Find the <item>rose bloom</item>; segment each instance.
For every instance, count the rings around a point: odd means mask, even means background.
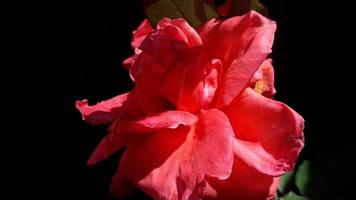
[[[251,10],[245,15],[224,20],[212,19],[195,30],[183,19],[162,19],[154,30],[146,19],[133,33],[133,40],[131,44],[134,50],[134,55],[123,62],[135,84],[134,90],[89,107],[87,100],[77,101],[76,106],[81,113],[84,120],[91,124],[111,123],[108,135],[102,139],[87,163],[93,165],[107,158],[122,148],[126,147],[119,164],[117,172],[112,179],[110,192],[117,197],[125,197],[138,187],[153,198],[167,200],[220,199],[260,200],[273,198],[281,175],[293,169],[299,153],[304,145],[303,129],[304,121],[302,117],[288,106],[271,98],[275,95],[274,82],[274,73],[271,59],[267,59],[272,47],[276,23]]]

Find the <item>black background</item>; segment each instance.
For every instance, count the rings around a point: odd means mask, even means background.
[[[353,72],[354,64],[354,33],[352,29],[355,24],[352,20],[352,12],[347,12],[348,5],[337,1],[309,0],[290,1],[278,0],[261,1],[268,7],[270,17],[277,22],[278,27],[272,54],[275,69],[277,94],[275,98],[291,106],[305,118],[305,129],[306,145],[300,158],[310,160],[314,163],[312,173],[314,190],[325,199],[350,199],[355,182],[355,143],[352,138],[355,133],[353,111],[356,104],[352,96],[356,89]],[[85,163],[98,142],[106,133],[106,126],[90,126],[84,123],[74,106],[75,100],[87,98],[92,103],[129,91],[133,86],[126,71],[121,66],[121,61],[133,53],[130,47],[131,33],[145,18],[141,1],[78,1],[69,2],[63,14],[64,33],[69,37],[70,47],[64,49],[64,53],[71,56],[71,62],[64,66],[63,103],[61,109],[62,125],[60,134],[56,139],[55,161],[54,166],[55,189],[54,198],[66,200],[77,199],[110,199],[108,192],[110,180],[116,169],[121,152],[94,167],[87,167]],[[138,191],[132,198],[144,199],[145,195]]]

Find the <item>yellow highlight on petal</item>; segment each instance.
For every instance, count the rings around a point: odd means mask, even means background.
[[[257,93],[262,94],[263,92],[268,90],[269,89],[268,86],[264,80],[260,80],[255,83],[255,87],[254,89]]]

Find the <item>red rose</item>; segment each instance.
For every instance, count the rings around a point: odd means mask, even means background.
[[[259,200],[272,198],[278,184],[279,176],[293,168],[304,142],[303,133],[303,118],[285,104],[271,99],[275,93],[274,84],[274,74],[271,60],[266,58],[271,51],[276,26],[274,22],[252,11],[243,16],[235,17],[222,21],[213,18],[195,31],[184,19],[162,19],[154,30],[147,20],[134,32],[132,46],[135,50],[135,54],[123,62],[135,83],[135,88],[130,92],[99,103],[90,107],[86,100],[77,102],[77,108],[82,113],[83,119],[92,124],[111,123],[108,135],[101,141],[88,162],[92,165],[108,157],[120,149],[126,147],[118,169],[112,180],[111,191],[116,197],[125,196],[138,187],[155,199],[173,200],[178,199],[254,199]]]

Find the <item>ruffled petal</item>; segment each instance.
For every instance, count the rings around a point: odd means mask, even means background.
[[[127,148],[120,162],[120,166],[112,181],[111,191],[116,196],[127,195],[127,185],[136,185],[148,194],[155,199],[171,200],[176,199],[184,200],[201,198],[205,187],[205,177],[215,177],[219,179],[226,179],[230,175],[233,162],[233,133],[227,117],[219,110],[214,109],[212,110],[204,111],[200,114],[200,118],[196,125],[189,127],[179,127],[176,129],[166,129],[152,134],[148,134],[128,144]]]
[[[166,18],[161,20],[157,26],[157,30],[152,33],[144,40],[140,46],[140,51],[136,53],[130,72],[136,83],[136,87],[138,92],[140,103],[146,113],[158,113],[174,108],[167,99],[162,97],[157,90],[165,84],[165,77],[170,76],[175,76],[172,78],[176,78],[181,74],[174,74],[172,71],[184,72],[187,64],[192,62],[199,53],[201,48],[201,41],[199,36],[196,31],[192,28],[182,19],[172,20]],[[176,91],[180,91],[180,88],[173,90]]]
[[[136,84],[135,89],[137,91],[138,101],[143,110],[148,114],[154,114],[174,109],[174,106],[170,104],[170,102],[162,96],[158,94],[157,88],[161,86],[162,82],[162,78],[165,74],[165,70],[162,66],[158,64],[149,56],[145,54],[141,53],[137,58],[134,63],[131,69],[130,69],[132,77],[134,78]]]
[[[116,120],[109,128],[109,134],[102,139],[99,143],[87,162],[87,165],[91,166],[96,164],[108,158],[115,153],[124,147],[127,143],[128,139],[128,135],[120,131],[119,126],[120,120]]]
[[[134,50],[140,46],[142,42],[150,33],[154,31],[150,23],[146,18],[139,26],[136,30],[132,32],[132,37],[131,46]],[[131,65],[132,65],[134,60],[134,56],[131,56],[123,61],[123,65],[126,69],[130,69]]]
[[[184,55],[189,51],[189,42],[188,38],[182,30],[178,27],[171,23],[171,19],[166,19],[161,20],[157,26],[157,30],[151,34],[144,40],[139,48],[142,50],[145,55],[152,57],[153,60],[164,68],[171,68],[174,64],[178,63],[182,63],[185,59]]]
[[[208,109],[213,107],[213,100],[215,97],[216,91],[219,85],[222,74],[222,64],[220,60],[216,59],[213,59],[203,64],[197,65],[192,65],[187,71],[186,80],[185,80],[183,89],[181,92],[181,96],[177,105],[177,110],[183,110],[195,113],[202,109]],[[196,77],[194,78],[187,78],[189,77]],[[198,66],[204,66],[199,68]]]
[[[188,43],[190,47],[195,47],[202,46],[202,41],[199,35],[194,28],[189,25],[187,21],[182,18],[178,18],[178,19],[171,20],[171,23],[180,28],[180,30],[182,30],[187,37]]]
[[[198,62],[188,66],[184,70],[177,67],[169,71],[166,75],[165,81],[163,85],[159,90],[159,93],[166,98],[170,100],[175,106],[177,110],[187,111],[190,112],[195,113],[202,109],[207,109],[211,108],[212,102],[220,80],[222,73],[222,64],[220,60],[216,59],[213,59],[204,64]],[[199,68],[198,66],[204,66]],[[193,77],[195,78],[188,78]]]
[[[206,200],[259,200],[272,200],[276,192],[278,185],[279,181],[279,177],[274,177],[266,175],[247,165],[244,161],[239,159],[240,158],[235,157],[231,176],[225,180],[220,180],[213,178],[208,178],[208,185],[207,189],[204,194]]]
[[[126,58],[122,63],[123,67],[127,70],[129,70],[130,69],[132,64],[134,60],[134,56],[133,56]],[[133,78],[132,80],[134,81]]]
[[[152,116],[147,116],[143,118],[136,121],[128,120],[117,120],[110,126],[108,135],[102,139],[91,156],[87,163],[89,165],[93,165],[101,161],[106,159],[115,153],[126,145],[129,140],[137,134],[149,133],[155,131],[163,129],[174,129],[181,125],[190,126],[196,123],[198,119],[196,116],[190,113],[181,111],[168,111],[166,112]]]
[[[224,21],[220,21],[215,19],[208,21],[205,25],[201,27],[199,32],[203,42],[206,53],[211,57],[220,59],[222,61],[224,68],[224,76],[222,79],[221,87],[219,87],[219,98],[217,101],[217,107],[221,108],[227,105],[247,87],[250,80],[271,51],[276,27],[276,23],[266,18],[254,11],[252,11],[245,15],[231,18]]]
[[[159,167],[163,165],[168,158],[182,145],[189,130],[189,127],[180,127],[176,129],[167,129],[151,134],[143,135],[129,143],[124,153],[121,158],[118,170],[112,179],[110,190],[113,196],[118,197],[126,196],[132,192],[133,188],[138,187],[138,182],[146,177],[151,173],[159,171]],[[167,189],[171,187],[175,190],[173,186],[176,183],[168,176],[173,176],[173,169],[171,173],[167,173],[165,182],[160,176],[157,176],[158,181],[162,181],[161,185],[157,185],[157,190],[162,191],[162,195],[169,195]]]
[[[222,75],[223,65],[222,67],[222,62],[218,59],[213,59],[206,65],[204,73],[203,96],[203,108],[209,108],[215,96],[216,91],[219,85],[220,80]]]
[[[176,49],[175,52],[176,56],[179,55],[177,61],[184,64],[190,63],[197,58],[201,51],[203,46],[200,36],[194,28],[190,26],[186,20],[182,18],[174,19],[172,20],[167,18],[163,18],[160,22],[157,27],[157,30],[161,29],[165,29],[170,26],[174,26],[174,27],[178,28],[179,32],[183,33],[184,37],[184,40],[180,39],[177,40],[184,41],[184,43],[176,42],[178,41],[173,41],[172,46],[172,47]],[[167,33],[171,36],[175,35],[170,32]],[[169,30],[171,29],[166,29]]]
[[[146,18],[139,26],[136,30],[132,32],[132,40],[131,45],[133,49],[135,49],[139,47],[144,39],[152,32],[154,31],[154,30],[150,23]]]
[[[88,100],[76,101],[76,107],[82,115],[83,120],[93,125],[104,124],[109,123],[122,116],[124,113],[128,115],[138,115],[140,112],[133,93],[126,93],[117,96],[108,100],[100,102],[95,105],[91,106],[88,105]],[[129,110],[129,114],[127,113]]]
[[[174,129],[181,125],[186,126],[190,126],[194,124],[198,121],[198,118],[194,115],[188,112],[180,111],[167,111],[156,115],[148,116],[136,121],[122,121],[119,128],[121,132],[136,134],[140,134],[145,133],[157,131],[163,129]]]
[[[284,104],[267,98],[259,94],[249,87],[244,92],[231,103],[224,111],[230,120],[235,133],[237,146],[235,150],[235,156],[247,163],[251,167],[267,175],[274,176],[279,176],[288,171],[293,170],[295,164],[298,156],[304,144],[303,127],[304,129],[304,121],[302,117],[289,107]]]

